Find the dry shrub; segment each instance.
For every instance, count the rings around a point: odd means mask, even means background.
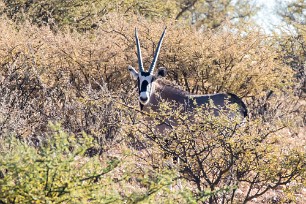
[[[5,30],[1,39],[1,136],[10,135],[13,133],[20,137],[32,139],[36,143],[44,137],[48,121],[60,121],[64,127],[76,133],[84,131],[92,135],[96,138],[101,150],[107,148],[106,140],[112,141],[116,141],[115,136],[120,131],[118,119],[121,118],[115,110],[111,101],[110,94],[106,87],[100,86],[101,80],[96,82],[86,71],[82,69],[83,65],[74,60],[76,56],[74,52],[74,39],[63,35],[57,36],[47,29],[39,29],[26,24],[24,31],[19,31],[8,21],[2,20],[1,29]],[[87,98],[95,99],[102,98],[98,104],[88,102]],[[96,63],[84,57],[83,60],[89,63]],[[86,42],[78,41],[80,49]],[[97,75],[95,70],[90,70],[92,75]],[[89,78],[95,88],[90,85]]]
[[[277,90],[287,85],[291,79],[290,69],[276,59],[277,55],[268,39],[256,32],[251,33],[247,35],[240,31],[233,32],[229,29],[216,31],[198,32],[187,27],[173,25],[169,27],[157,65],[168,67],[170,78],[190,91],[196,93],[208,93],[225,91],[237,93],[242,96],[253,96],[261,93],[265,90]],[[38,29],[30,25],[26,25],[18,31],[14,28],[7,25],[7,21],[3,20],[2,28],[6,31],[2,37],[2,41],[10,44],[2,44],[2,49],[9,50],[13,48],[12,55],[18,53],[18,45],[23,52],[35,58],[31,63],[36,63],[36,68],[46,84],[51,85],[56,78],[52,77],[62,71],[74,82],[79,86],[90,83],[93,77],[99,81],[103,78],[108,87],[113,90],[121,88],[121,84],[127,80],[126,68],[128,64],[137,65],[135,50],[134,27],[138,26],[145,67],[149,67],[152,59],[153,52],[164,26],[171,23],[149,22],[143,19],[129,18],[115,14],[105,17],[106,22],[96,31],[87,34],[69,33],[53,35],[47,28]],[[2,56],[7,58],[6,53],[2,53]]]
[[[284,111],[294,98],[286,92],[291,92],[292,72],[288,67],[283,65],[268,38],[253,32],[247,34],[241,31],[235,31],[230,28],[204,32],[199,32],[187,27],[170,22],[150,22],[141,18],[124,16],[117,14],[109,14],[97,30],[86,33],[53,33],[47,28],[39,28],[25,23],[21,28],[6,19],[0,19],[0,28],[3,32],[0,38],[0,105],[0,137],[16,136],[38,145],[46,136],[48,121],[59,121],[65,129],[78,135],[83,131],[93,137],[98,145],[88,150],[91,155],[108,151],[124,142],[132,148],[142,146],[132,150],[143,161],[144,165],[136,166],[136,170],[142,175],[152,178],[150,171],[154,172],[164,168],[161,152],[166,152],[172,156],[181,157],[183,168],[179,169],[199,201],[207,198],[213,201],[239,199],[234,190],[245,182],[248,187],[257,186],[258,192],[250,191],[241,198],[247,201],[274,187],[279,175],[294,175],[285,184],[304,175],[305,166],[302,162],[305,155],[299,151],[295,151],[295,145],[288,150],[273,138],[279,128],[295,127],[298,116],[294,107],[288,111]],[[165,66],[169,72],[169,79],[193,93],[233,92],[249,100],[252,121],[247,125],[236,130],[231,127],[224,132],[224,124],[206,127],[188,120],[168,134],[162,135],[148,135],[144,132],[139,136],[134,133],[142,130],[138,123],[151,128],[138,113],[137,101],[133,91],[135,86],[126,70],[129,64],[136,66],[137,62],[134,34],[134,26],[138,26],[145,67],[149,67],[153,53],[164,26],[169,26],[157,66]],[[172,142],[169,148],[180,147],[170,151],[163,148],[167,139]],[[207,119],[207,114],[199,112],[202,123]],[[276,138],[281,141],[280,137],[291,137],[291,134],[282,133]],[[275,169],[276,162],[283,162],[281,169]],[[267,91],[274,91],[273,97],[267,97]],[[201,162],[196,161],[194,155],[198,156]],[[182,152],[185,145],[189,148]],[[148,143],[149,137],[154,143]],[[297,167],[297,172],[290,167]],[[229,138],[228,131],[233,132]],[[203,172],[209,173],[206,178]],[[214,123],[221,122],[217,118]],[[256,177],[258,171],[261,177]]]
[[[226,31],[223,30],[211,32],[199,33],[186,29],[182,32],[168,34],[172,37],[165,42],[170,44],[170,51],[165,51],[166,55],[163,59],[167,61],[166,67],[170,68],[171,77],[181,84],[185,86],[187,90],[196,93],[232,92],[244,97],[257,95],[262,93],[267,90],[278,90],[283,86],[290,84],[291,76],[290,69],[275,59],[277,55],[272,46],[265,37],[261,35],[256,31],[244,36],[243,32],[239,31],[236,33],[230,30]]]
[[[184,189],[194,192],[196,202],[211,203],[245,203],[260,198],[263,194],[268,194],[277,189],[279,193],[277,199],[287,202],[304,202],[292,197],[303,189],[304,184],[303,178],[306,172],[305,163],[306,156],[304,150],[305,140],[301,140],[297,143],[292,143],[292,138],[297,136],[292,132],[288,131],[289,127],[293,126],[291,118],[287,116],[279,117],[271,117],[268,122],[260,118],[254,119],[243,124],[236,123],[239,119],[230,119],[225,115],[215,116],[205,109],[200,108],[191,113],[183,114],[180,109],[171,109],[167,104],[158,115],[152,114],[150,120],[139,120],[134,127],[135,138],[147,144],[145,155],[141,158],[156,168],[165,168],[165,163],[178,172],[175,180],[182,179]],[[155,146],[167,155],[178,159],[179,163],[175,165],[167,159],[157,158]],[[171,127],[161,132],[154,127],[165,122],[174,121],[179,125]],[[152,142],[151,146],[147,146]],[[149,141],[144,138],[149,138]]]

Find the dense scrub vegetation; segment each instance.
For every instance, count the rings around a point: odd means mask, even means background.
[[[303,45],[305,38],[288,35],[266,36],[255,25],[245,24],[247,19],[254,11],[240,3],[234,6],[228,1],[182,1],[166,1],[166,5],[158,1],[152,5],[151,1],[113,1],[112,5],[104,1],[5,1],[1,1],[0,31],[0,203],[60,202],[69,203],[136,203],[140,202],[147,203],[244,203],[258,199],[265,202],[304,202],[301,193],[305,187],[306,168],[305,137],[302,132],[305,128],[305,77]],[[134,37],[134,27],[138,27],[142,48],[145,67],[150,64],[159,37],[164,27],[168,28],[157,65],[168,68],[168,79],[183,89],[195,94],[226,92],[234,93],[243,98],[249,110],[248,122],[238,125],[224,116],[216,117],[200,108],[191,113],[184,114],[171,108],[171,103],[165,103],[160,114],[151,114],[151,120],[145,120],[138,107],[135,84],[131,79],[127,70],[128,65],[138,66]],[[155,124],[168,118],[176,118],[180,125],[161,134],[153,128]],[[242,19],[231,24],[225,16]],[[180,158],[177,165],[171,158]],[[188,120],[192,114],[194,120]],[[195,15],[199,18],[191,19]]]

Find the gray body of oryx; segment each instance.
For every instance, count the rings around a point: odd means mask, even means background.
[[[220,109],[226,109],[226,106],[236,105],[237,110],[236,114],[240,115],[242,119],[247,116],[247,110],[245,105],[243,101],[239,97],[234,94],[226,93],[222,93],[203,95],[192,95],[189,93],[166,83],[161,79],[156,79],[152,84],[152,89],[151,94],[149,99],[149,103],[142,105],[142,110],[148,112],[152,110],[157,112],[159,111],[160,103],[165,102],[163,101],[173,102],[174,106],[182,106],[184,111],[191,111],[198,106],[210,107],[212,102],[214,107],[212,107],[214,115],[217,116]]]
[[[226,110],[228,106],[232,105],[236,105],[236,110],[234,114],[232,110],[229,112],[229,116],[237,116],[237,113],[243,120],[247,115],[247,109],[245,105],[241,99],[234,94],[226,93],[221,93],[206,95],[193,95],[187,92],[181,90],[170,85],[165,84],[161,78],[166,75],[166,68],[158,68],[157,74],[153,74],[157,59],[160,49],[166,30],[165,29],[161,37],[157,48],[151,65],[148,72],[144,70],[142,61],[140,45],[136,28],[135,31],[135,35],[137,47],[138,60],[139,68],[139,73],[133,67],[129,66],[129,70],[134,79],[138,81],[139,99],[141,110],[146,111],[152,110],[154,111],[158,111],[160,103],[164,101],[174,102],[177,106],[183,106],[185,111],[191,111],[197,106],[201,106],[208,107],[212,102],[215,108],[213,112],[216,117],[221,109]]]

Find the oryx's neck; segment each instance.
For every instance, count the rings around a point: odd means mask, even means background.
[[[170,85],[168,85],[156,82],[155,87],[155,96],[158,96],[164,100],[169,101],[175,101],[179,103],[184,103],[184,101],[188,98],[185,92],[177,88]]]
[[[160,80],[156,80],[158,81],[152,82],[154,83],[152,88],[153,88],[149,103],[148,105],[144,106],[143,110],[147,111],[149,109],[156,111],[158,110],[159,105],[162,101],[175,102],[179,104],[185,104],[188,100],[188,96],[187,92],[185,92],[177,88],[170,85],[164,83]]]

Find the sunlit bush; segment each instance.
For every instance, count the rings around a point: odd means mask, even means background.
[[[89,158],[84,157],[85,151],[93,145],[92,138],[84,134],[79,137],[65,133],[57,126],[53,125],[52,128],[56,133],[49,137],[37,148],[29,145],[25,142],[20,141],[13,136],[1,142],[0,165],[1,178],[0,181],[0,200],[5,203],[25,203],[48,202],[87,202],[90,198],[93,202],[104,201],[102,202],[120,200],[121,196],[116,192],[109,189],[110,182],[107,173],[112,172],[118,166],[120,162],[118,158],[110,158],[102,164],[97,156]]]
[[[132,203],[162,201],[167,202],[175,200],[178,202],[183,203],[189,199],[193,199],[191,192],[186,191],[178,193],[170,193],[168,187],[172,184],[174,176],[172,170],[165,170],[161,172],[141,172],[137,171],[137,164],[133,160],[132,154],[122,148],[117,153],[113,152],[107,156],[98,156],[88,157],[88,150],[96,145],[91,137],[85,134],[78,136],[64,132],[59,125],[50,125],[53,135],[46,137],[44,142],[38,147],[33,147],[26,142],[18,139],[13,136],[2,141],[0,145],[0,203],[43,203],[49,202],[56,203]]]
[[[169,157],[176,158],[179,162],[173,167],[179,172],[178,177],[193,184],[192,186],[186,185],[183,188],[188,188],[195,193],[197,201],[202,201],[212,203],[228,203],[247,202],[259,197],[276,189],[283,189],[284,195],[278,199],[285,201],[295,200],[292,196],[292,191],[300,189],[303,185],[303,178],[306,172],[306,168],[305,140],[298,143],[292,143],[291,137],[295,134],[286,132],[292,125],[290,118],[285,117],[281,118],[275,117],[271,118],[268,122],[260,118],[254,119],[251,121],[239,123],[239,118],[229,118],[226,113],[222,114],[217,117],[204,108],[198,108],[193,113],[183,114],[181,109],[174,109],[162,106],[160,113],[156,114],[152,113],[148,120],[141,120],[135,126],[134,133],[136,138],[149,138],[149,141],[143,140],[147,144],[151,141]],[[162,129],[154,128],[166,123],[169,124],[166,129]],[[154,165],[163,165],[163,163],[156,162]]]
[[[219,30],[200,32],[189,27],[168,21],[148,21],[140,17],[115,14],[111,13],[105,16],[105,22],[96,29],[88,33],[62,32],[55,33],[45,27],[38,28],[26,22],[20,26],[4,18],[0,19],[0,111],[0,136],[3,153],[1,182],[10,188],[19,180],[13,173],[18,173],[25,182],[20,189],[15,188],[11,191],[0,187],[7,199],[35,199],[31,193],[41,199],[61,199],[60,193],[68,197],[72,195],[60,189],[70,188],[72,192],[81,191],[88,199],[92,199],[82,185],[87,185],[95,191],[98,184],[103,186],[100,180],[95,183],[85,183],[75,178],[79,173],[74,170],[80,162],[85,161],[82,178],[89,176],[91,165],[99,165],[98,156],[106,157],[118,151],[121,156],[120,162],[126,162],[130,165],[120,165],[110,172],[118,171],[120,175],[125,175],[122,185],[115,182],[117,178],[106,181],[114,188],[132,187],[131,191],[123,191],[119,194],[105,190],[94,199],[106,199],[106,195],[124,202],[168,201],[171,199],[180,202],[218,202],[222,200],[232,202],[248,201],[269,192],[277,187],[284,186],[283,192],[292,192],[296,187],[305,186],[301,180],[305,173],[305,155],[303,151],[303,140],[300,144],[292,143],[290,139],[297,135],[298,127],[304,125],[293,93],[293,71],[284,64],[271,40],[255,31],[237,30],[228,25]],[[161,121],[173,116],[181,124],[163,134],[155,131],[155,122],[149,121],[140,113],[136,97],[135,85],[127,71],[128,64],[137,67],[137,60],[134,35],[134,27],[138,27],[145,67],[149,66],[160,35],[166,24],[168,28],[157,66],[166,66],[169,74],[168,78],[183,89],[195,93],[231,92],[241,96],[246,103],[250,113],[245,124],[236,126],[225,117],[214,117],[199,109],[192,118],[165,106],[163,111],[154,116]],[[47,164],[57,165],[65,177],[53,173],[58,181],[56,185],[52,187],[40,184],[46,180],[46,162],[35,162],[44,159],[42,153],[49,149],[60,156],[53,160],[53,154],[45,155],[49,159]],[[53,140],[47,126],[51,122],[59,121],[64,129],[74,134],[71,137],[63,133],[56,134]],[[96,168],[100,173],[109,168],[107,161],[113,161],[111,158]],[[176,167],[168,162],[173,158],[180,158],[180,165]],[[80,142],[86,134],[92,145],[87,146]],[[181,193],[177,187],[180,180],[185,189]],[[81,155],[79,160],[77,150],[86,151],[86,155]],[[130,151],[130,157],[125,157],[122,150]],[[12,143],[12,150],[8,149],[7,143]],[[174,191],[167,190],[170,185],[174,186]],[[57,191],[48,195],[49,189]],[[52,144],[61,148],[52,149]]]

